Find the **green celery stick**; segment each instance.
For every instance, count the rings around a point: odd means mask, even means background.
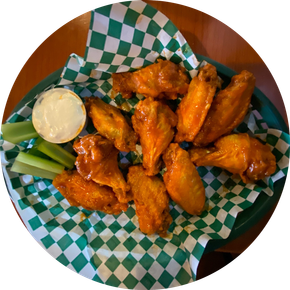
[[[63,165],[69,169],[73,169],[76,159],[76,157],[58,145],[44,140],[38,145],[37,149],[41,152],[47,155],[53,159],[54,160]]]
[[[20,122],[3,124],[1,128],[3,139],[14,144],[19,143],[23,141],[35,138],[39,136],[37,132],[35,130],[33,126],[32,121],[22,121],[24,122]]]
[[[43,138],[39,136],[36,140],[34,144],[33,143],[33,147],[28,151],[29,154],[40,157],[46,159],[50,159],[50,157],[43,153],[38,150],[38,146],[43,140]]]
[[[21,152],[20,152],[16,158],[15,160],[19,162],[23,163],[39,168],[49,171],[59,174],[60,174],[63,172],[64,168],[64,166],[54,161],[49,160],[36,156],[27,153]]]
[[[15,160],[10,170],[13,172],[21,173],[39,177],[41,178],[45,178],[53,180],[57,175],[56,173],[39,168],[23,163]]]

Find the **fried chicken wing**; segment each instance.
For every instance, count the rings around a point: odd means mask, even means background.
[[[161,161],[160,156],[172,140],[174,136],[174,132],[173,127],[176,126],[177,118],[171,109],[166,105],[159,101],[155,101],[153,98],[148,98],[139,102],[132,118],[133,127],[140,137],[140,142],[142,147],[143,161],[143,166],[147,175],[151,176],[155,175],[160,171]]]
[[[276,158],[271,151],[270,147],[266,144],[267,145],[263,145],[259,140],[252,138],[250,140],[250,160],[248,168],[245,174],[249,181],[254,180],[252,181],[256,181],[264,178],[264,177],[272,175],[276,170]]]
[[[160,60],[158,62],[141,69],[134,72],[116,73],[112,74],[113,82],[113,91],[121,93],[123,98],[127,99],[132,97],[132,93],[138,93],[142,94],[146,97],[150,97],[157,98],[162,92],[162,97],[170,99],[176,99],[178,94],[184,94],[187,92],[188,88],[189,79],[185,72],[185,68],[175,64],[168,60]]]
[[[140,229],[143,233],[150,235],[157,232],[161,236],[166,236],[167,231],[172,221],[172,218],[169,212],[169,197],[166,190],[164,183],[156,176],[147,176],[144,169],[143,169],[142,165],[138,165],[129,167],[129,171],[127,176],[128,184],[130,185],[136,207],[136,214],[138,217]]]
[[[213,101],[201,129],[194,139],[193,142],[195,146],[203,147],[213,142],[218,138],[229,133],[241,123],[247,113],[253,92],[255,87],[255,78],[252,73],[245,70],[240,74],[233,77],[230,84],[223,90],[219,92]]]
[[[269,146],[263,144],[256,139],[249,137],[249,135],[245,133],[239,134],[232,134],[220,138],[214,143],[214,147],[208,148],[193,148],[189,150],[191,161],[197,166],[216,166],[225,169],[234,174],[239,174],[244,182],[245,183],[261,179],[274,173],[276,169],[276,161],[275,157],[272,153]]]
[[[127,192],[128,192],[130,188],[127,184],[118,166],[118,162],[117,160],[119,151],[114,146],[112,142],[102,137],[103,136],[89,134],[75,141],[73,147],[78,154],[75,165],[76,165],[77,170],[82,177],[87,180],[92,180],[101,185],[105,185],[111,187],[115,193],[117,198],[120,202],[125,203],[133,199]]]
[[[129,125],[119,109],[106,103],[97,97],[86,98],[85,106],[89,116],[92,120],[95,128],[98,130],[99,134],[105,137],[114,143],[115,146],[118,150],[127,152],[136,150],[137,135]]]
[[[61,194],[67,199],[71,206],[81,206],[85,209],[90,210],[95,210],[104,212],[108,214],[118,214],[122,212],[127,210],[127,203],[121,203],[119,202],[111,188],[107,186],[101,186],[93,181],[87,181],[75,170],[70,171],[64,171],[60,174],[56,176],[52,183]]]
[[[189,153],[181,148],[177,143],[171,143],[169,147],[166,150],[163,156],[163,159],[168,170],[164,173],[163,178],[166,188],[171,198],[187,212],[193,215],[199,215],[203,210],[205,202],[205,189],[203,185],[202,181],[194,165],[190,160]]]
[[[217,74],[216,68],[210,64],[206,64],[205,66],[199,69],[199,74],[191,80],[188,91],[187,95],[182,99],[177,109],[176,113],[178,118],[177,129],[177,133],[175,137],[175,142],[180,143],[184,141],[192,142],[199,131],[204,121],[213,100],[217,87],[220,87],[220,83]]]

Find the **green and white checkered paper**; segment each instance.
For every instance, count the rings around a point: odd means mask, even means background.
[[[0,144],[2,166],[9,193],[20,215],[31,234],[56,260],[79,274],[98,282],[117,287],[133,289],[155,289],[168,288],[189,283],[196,279],[197,267],[209,239],[224,239],[229,236],[238,213],[251,206],[262,190],[272,196],[274,182],[287,174],[289,159],[289,135],[276,129],[270,129],[253,106],[244,121],[237,129],[258,137],[269,144],[277,159],[277,169],[274,175],[254,184],[245,184],[238,178],[221,169],[213,167],[199,167],[198,171],[204,183],[207,198],[206,209],[201,216],[192,216],[183,211],[179,206],[171,201],[170,210],[173,220],[167,238],[162,238],[157,235],[147,236],[140,232],[134,206],[131,202],[127,211],[118,215],[107,215],[101,212],[91,212],[79,207],[71,207],[67,201],[52,185],[50,180],[10,172],[11,165],[20,150],[26,150],[32,146],[34,140],[15,145],[2,140]],[[123,99],[119,93],[114,100],[110,98],[112,85],[111,73],[131,70],[151,64],[159,57],[169,59],[186,67],[192,77],[196,74],[199,63],[184,38],[171,21],[158,11],[141,1],[133,1],[114,4],[92,11],[92,18],[84,59],[74,54],[69,57],[57,86],[69,87],[82,97],[87,96],[99,97],[112,105],[127,109],[125,115],[129,117],[134,113],[134,109],[142,96],[138,95],[128,100]],[[33,106],[37,96],[10,117],[8,122],[16,122],[30,119]],[[139,163],[142,157],[140,150],[135,152],[120,152],[120,167]],[[86,132],[91,134],[95,130],[89,121]],[[66,149],[71,150],[71,144],[67,144]]]

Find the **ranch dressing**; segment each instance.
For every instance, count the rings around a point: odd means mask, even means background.
[[[40,96],[33,107],[32,116],[32,120],[34,128],[42,138],[52,143],[65,143],[75,138],[82,130],[86,121],[86,111],[83,103],[79,97],[73,92],[67,89],[61,88],[56,88],[47,91]]]

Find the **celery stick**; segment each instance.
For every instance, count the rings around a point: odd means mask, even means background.
[[[33,146],[28,152],[29,154],[43,158],[48,159],[50,159],[50,157],[43,153],[38,150],[38,146],[43,140],[43,138],[39,136],[33,145]]]
[[[44,140],[38,145],[37,149],[50,157],[54,160],[58,162],[68,168],[71,169],[73,168],[76,160],[76,157],[58,145]]]
[[[64,170],[64,166],[56,162],[49,160],[36,156],[34,156],[30,154],[22,152],[20,152],[16,158],[15,160],[29,165],[43,169],[49,171],[59,174]]]
[[[3,139],[7,141],[15,144],[23,141],[35,138],[39,136],[37,132],[35,130],[33,126],[32,121],[22,121],[24,122],[20,122],[3,124],[1,128]]]
[[[20,162],[15,160],[10,170],[13,172],[21,173],[39,177],[41,178],[45,178],[53,180],[57,175],[56,173],[39,168],[23,163]]]

